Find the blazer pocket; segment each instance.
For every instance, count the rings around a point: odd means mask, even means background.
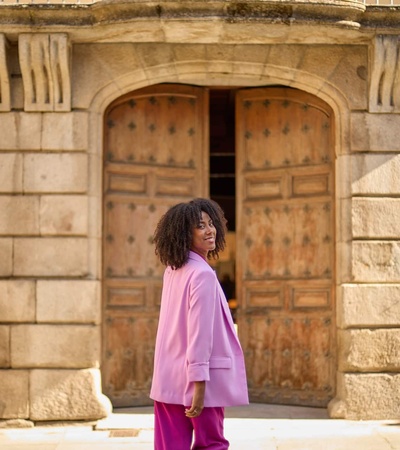
[[[232,361],[230,357],[211,357],[209,363],[209,368],[212,369],[230,369],[232,366]]]

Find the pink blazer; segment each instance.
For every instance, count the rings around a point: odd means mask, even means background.
[[[150,398],[160,402],[191,406],[195,381],[206,381],[205,400],[205,407],[230,406],[248,404],[248,393],[243,353],[234,326],[226,299],[214,271],[203,258],[194,252],[190,252],[188,261],[181,269],[173,270],[168,266],[164,274],[162,298],[155,350],[154,369]]]

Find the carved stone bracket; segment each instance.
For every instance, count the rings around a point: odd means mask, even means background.
[[[376,37],[372,50],[372,56],[371,65],[372,69],[370,81],[369,100],[369,112],[400,112],[400,77],[399,54],[399,36],[395,35],[380,35]]]
[[[19,37],[19,56],[24,88],[24,107],[25,111],[71,111],[70,51],[68,37],[66,34],[39,34],[21,34]]]
[[[10,77],[8,68],[7,55],[7,41],[4,34],[0,34],[0,111],[10,111],[11,107],[10,94]]]

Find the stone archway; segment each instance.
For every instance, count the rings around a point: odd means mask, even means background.
[[[92,204],[91,213],[91,228],[93,235],[100,234],[100,223],[99,210],[101,186],[101,169],[99,151],[102,138],[102,115],[109,103],[123,93],[132,91],[138,88],[160,82],[172,82],[177,81],[190,83],[202,76],[202,85],[214,83],[218,80],[218,85],[252,85],[256,77],[259,84],[266,84],[260,82],[259,77],[260,71],[268,72],[268,84],[290,85],[314,94],[318,96],[330,105],[334,113],[336,136],[336,146],[335,151],[337,158],[347,153],[346,138],[348,131],[348,121],[349,117],[346,101],[341,92],[318,77],[313,77],[308,73],[297,71],[289,71],[285,68],[268,67],[268,65],[260,65],[248,64],[247,71],[242,67],[240,74],[231,74],[227,80],[225,70],[230,64],[220,64],[220,71],[204,74],[194,73],[186,74],[192,64],[188,63],[174,64],[171,76],[158,77],[160,67],[147,67],[147,78],[143,79],[143,73],[126,75],[101,89],[94,98],[90,107],[90,136],[92,160],[91,171],[95,175],[92,179],[90,200]],[[91,260],[94,271],[100,277],[101,250],[98,241],[92,240]],[[338,199],[337,208],[339,219],[347,211],[340,202],[341,190],[337,194]],[[337,242],[341,243],[347,239],[343,234],[343,230],[338,230],[337,237]],[[341,251],[338,255],[337,264],[339,264],[344,251],[348,251],[347,246],[339,245]],[[340,169],[340,177],[344,176],[344,172]],[[168,69],[164,66],[163,71],[168,73]],[[154,70],[154,77],[148,76]],[[176,74],[177,69],[183,73]]]

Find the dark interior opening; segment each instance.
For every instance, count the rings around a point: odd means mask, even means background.
[[[235,231],[236,226],[235,181],[235,89],[211,89],[209,99],[210,139],[210,197],[218,203],[222,208],[228,221],[228,231]]]

